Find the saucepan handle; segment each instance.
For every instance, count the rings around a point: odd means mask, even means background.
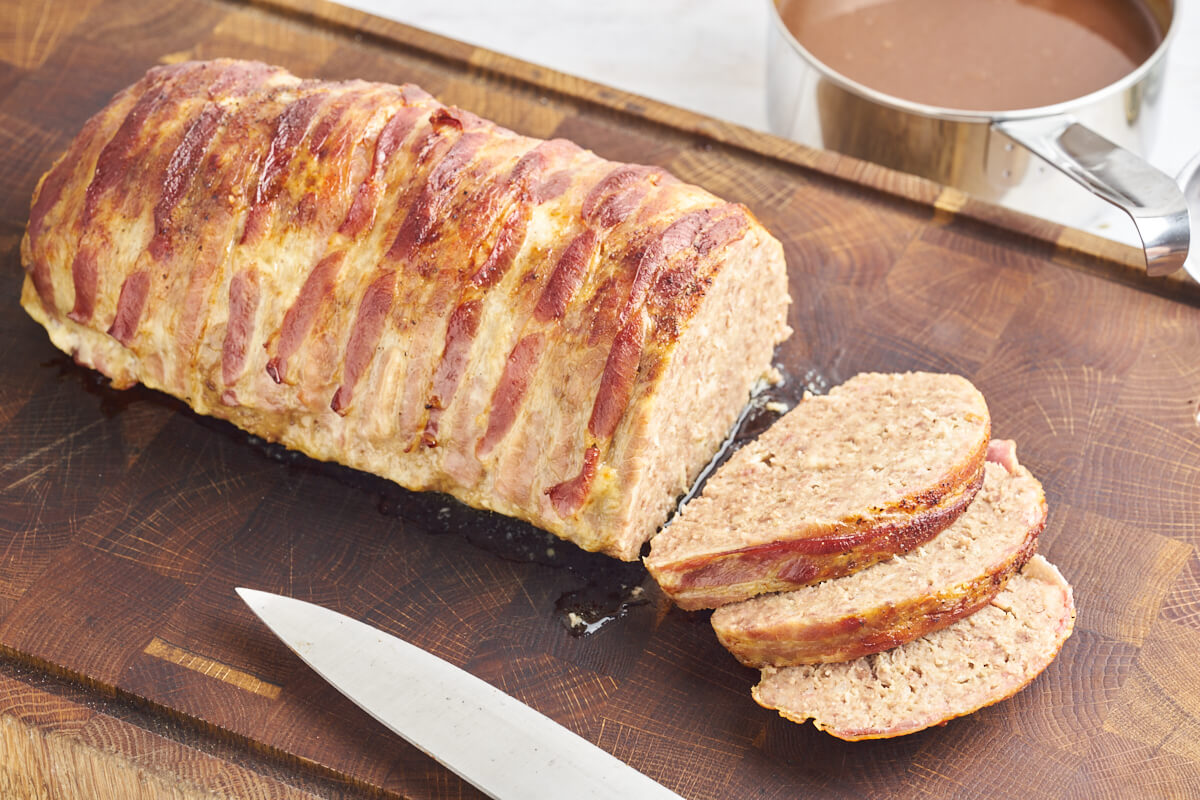
[[[1143,244],[1148,275],[1159,276],[1170,274],[1182,267],[1189,249],[1190,231],[1187,203],[1181,189],[1173,179],[1147,163],[1140,157],[1106,139],[1067,115],[1028,119],[994,121],[991,127],[1017,142],[1101,198],[1121,209],[1133,220]]]

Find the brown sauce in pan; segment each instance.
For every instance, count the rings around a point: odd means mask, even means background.
[[[1148,9],[1140,0],[779,0],[781,18],[799,42],[823,64],[865,86],[902,99],[951,109],[996,111],[1040,107],[1080,97],[1115,82],[1145,61],[1160,44],[1165,34]]]

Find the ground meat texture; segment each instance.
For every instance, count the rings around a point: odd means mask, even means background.
[[[1046,522],[1047,507],[1041,484],[1012,457],[1005,466],[990,460],[985,466],[984,485],[966,512],[954,523],[921,547],[853,574],[790,592],[769,594],[718,608],[711,621],[719,639],[744,665],[757,667],[845,661],[891,648],[947,626],[987,605],[1035,552],[1038,537]]]
[[[1039,555],[1034,557],[988,606],[948,627],[897,648],[844,663],[765,668],[752,696],[758,703],[799,724],[811,719],[817,727],[841,739],[854,740],[899,736],[941,724],[1012,696],[1034,680],[1053,661],[1073,629],[1075,613],[1071,589],[1057,569]]]
[[[768,592],[792,589],[851,573],[921,545],[959,518],[981,486],[991,422],[984,398],[964,377],[929,373],[882,374],[866,372],[820,397],[808,397],[755,441],[742,448],[710,478],[703,492],[655,539],[645,564],[663,589],[684,609],[714,607]]]

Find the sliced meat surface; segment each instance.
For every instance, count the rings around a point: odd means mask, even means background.
[[[1071,587],[1055,567],[1038,554],[1022,570],[988,606],[950,626],[891,650],[848,662],[763,669],[761,680],[751,692],[756,702],[799,724],[811,719],[817,727],[841,739],[854,740],[892,737],[912,733],[966,714],[1011,697],[1034,680],[1053,660],[1072,631],[1075,613]]]
[[[653,542],[645,564],[666,593],[685,609],[715,607],[764,593],[793,589],[854,572],[923,544],[960,517],[982,484],[991,420],[983,397],[963,376],[916,372],[899,374],[864,373],[821,396],[807,398],[763,434],[733,455],[709,480],[703,491]]]
[[[756,667],[846,661],[895,647],[949,625],[987,605],[1033,555],[1048,512],[1041,484],[1013,457],[1004,465],[991,461],[985,465],[984,485],[966,512],[947,529],[917,549],[850,575],[789,592],[771,594],[720,607],[710,619],[720,642],[744,664]]]

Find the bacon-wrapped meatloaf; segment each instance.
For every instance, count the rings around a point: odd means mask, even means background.
[[[156,67],[92,118],[39,184],[21,254],[28,274],[21,302],[59,347],[124,387],[138,382],[180,397],[194,409],[311,455],[376,473],[409,488],[447,492],[470,504],[525,519],[589,549],[633,559],[726,434],[755,381],[768,370],[774,345],[786,336],[787,286],[781,247],[741,205],[727,203],[656,168],[608,162],[566,141],[526,138],[436,100],[414,86],[304,80],[263,64],[223,60]]]

